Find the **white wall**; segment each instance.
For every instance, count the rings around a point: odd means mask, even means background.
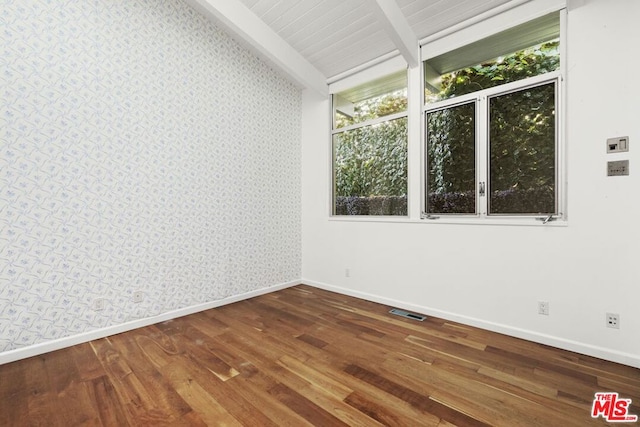
[[[640,257],[638,219],[640,215],[640,169],[639,86],[635,77],[640,61],[635,53],[640,34],[637,18],[640,14],[640,2],[633,0],[616,1],[593,0],[570,2],[568,16],[567,113],[568,227],[440,224],[436,221],[412,222],[372,222],[329,219],[330,148],[328,132],[329,106],[327,100],[319,100],[306,93],[303,99],[303,280],[312,284],[450,319],[491,329],[634,366],[640,367]],[[630,152],[625,155],[606,155],[605,138],[630,135]],[[606,160],[630,158],[630,177],[605,177]],[[620,313],[622,326],[617,330],[605,327],[605,312]],[[538,300],[550,301],[550,316],[537,315]],[[419,171],[413,170],[411,177],[419,177]],[[420,197],[414,189],[409,197]],[[350,278],[345,277],[345,268],[350,270]]]
[[[301,216],[300,91],[180,0],[98,1],[50,2],[23,0],[2,3],[0,94],[0,362],[12,359],[6,354],[99,330],[112,332],[129,322],[166,315],[185,309],[299,280],[301,272]],[[106,308],[100,312],[91,309],[95,298],[105,298]],[[144,291],[144,301],[135,305],[131,297],[134,290]]]

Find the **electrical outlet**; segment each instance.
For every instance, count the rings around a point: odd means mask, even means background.
[[[134,291],[132,295],[132,301],[135,303],[141,303],[144,299],[144,292],[142,291]]]
[[[620,329],[620,318],[619,314],[615,313],[606,313],[606,326],[610,328]]]
[[[106,304],[106,300],[103,298],[97,298],[93,300],[92,305],[92,309],[95,311],[100,311],[105,309]]]
[[[549,315],[549,302],[545,301],[539,301],[538,304],[538,313],[541,315]]]
[[[347,268],[345,270],[345,277],[349,278],[350,276],[350,270],[351,269]]]

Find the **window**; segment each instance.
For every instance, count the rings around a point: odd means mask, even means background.
[[[333,95],[333,115],[332,138],[333,160],[333,215],[407,215],[407,82],[406,71],[399,72],[360,86]]]
[[[547,220],[561,216],[559,198],[559,96],[560,90],[559,17],[557,13],[526,23],[526,31],[520,26],[424,62],[425,112],[425,191],[423,216],[436,219],[441,215],[543,217]]]

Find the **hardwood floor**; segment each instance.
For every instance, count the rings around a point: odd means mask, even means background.
[[[0,366],[0,426],[44,425],[49,426],[97,425],[112,426],[140,425],[351,426],[573,426],[606,425],[604,419],[590,417],[594,392],[613,391],[633,401],[629,413],[640,415],[640,370],[434,318],[419,322],[388,314],[389,307],[301,285],[289,289],[43,355]]]

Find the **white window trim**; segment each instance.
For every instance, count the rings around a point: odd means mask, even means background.
[[[425,184],[426,180],[426,145],[425,141],[426,131],[425,125],[426,111],[426,104],[421,107],[420,161],[421,161],[419,205],[421,222],[428,224],[507,225],[530,226],[567,226],[569,217],[567,211],[567,191],[566,128],[566,99],[565,80],[568,59],[567,52],[567,23],[566,0],[541,0],[534,2],[528,2],[482,21],[464,26],[458,31],[434,35],[427,40],[421,40],[421,65],[420,70],[421,94],[425,94],[424,69],[424,62],[429,59],[504,30],[553,12],[558,11],[560,24],[560,67],[559,71],[529,78],[545,80],[554,75],[558,79],[557,88],[557,103],[558,117],[556,133],[557,142],[556,155],[556,192],[558,216],[552,221],[545,222],[531,219],[537,216],[527,216],[447,215],[438,216],[437,220],[432,220],[422,212],[426,206]],[[456,100],[473,99],[478,93],[474,93],[429,105],[444,105],[447,101],[455,104]],[[506,88],[517,86],[521,81],[510,83],[485,90],[500,92]],[[408,193],[410,201],[414,194]]]
[[[407,68],[407,62],[399,55],[398,55],[379,63],[377,63],[358,72],[351,73],[341,78],[333,80],[329,83],[329,94],[332,95],[344,91],[353,87],[358,86],[399,71]]]
[[[404,59],[400,56],[395,56],[390,59],[372,66],[355,74],[350,74],[343,79],[331,83],[329,87],[330,130],[329,135],[329,183],[330,187],[329,196],[329,220],[346,220],[355,221],[370,220],[388,222],[406,222],[411,216],[411,198],[410,194],[411,177],[410,154],[411,128],[411,101],[414,96],[411,95],[410,72]],[[395,120],[406,117],[408,122],[407,133],[407,215],[335,215],[335,183],[333,139],[335,135],[345,132]],[[406,69],[407,75],[407,97],[408,105],[406,110],[401,112],[379,117],[351,125],[339,128],[334,128],[335,122],[334,95],[340,92],[390,74],[401,71]]]
[[[568,227],[568,222],[562,220],[550,221],[545,224],[541,221],[533,221],[529,216],[527,219],[519,218],[508,219],[501,217],[452,217],[454,216],[441,217],[437,220],[421,219],[416,219],[403,216],[350,216],[346,215],[342,216],[330,215],[328,221],[347,222],[359,222],[392,223],[434,225],[467,225],[472,226],[476,225],[487,226],[504,226],[547,227]]]
[[[375,125],[380,123],[389,122],[401,118],[409,116],[406,110],[405,111],[398,113],[391,114],[379,117],[362,122],[339,128],[333,129],[331,134],[334,135],[361,128]]]
[[[561,11],[566,8],[566,0],[536,0],[527,2],[508,9],[501,13],[490,16],[477,22],[472,21],[460,24],[460,28],[453,32],[449,29],[420,40],[421,50],[421,62],[451,51],[535,19],[554,12]],[[563,31],[562,27],[564,19],[561,15],[561,38]],[[511,4],[507,3],[504,7],[508,8]]]
[[[566,0],[547,0],[525,1],[513,0],[514,7],[507,3],[501,13],[476,22],[471,21],[463,23],[457,28],[450,29],[421,40],[421,66],[408,69],[408,216],[346,216],[333,214],[334,193],[332,140],[333,136],[333,104],[329,101],[329,153],[327,164],[329,172],[329,188],[327,204],[328,220],[334,222],[361,222],[444,225],[544,227],[568,227],[567,196],[566,127],[566,86],[564,79],[567,74],[567,27]],[[558,110],[559,110],[557,163],[559,167],[557,184],[558,212],[563,214],[561,219],[545,223],[530,218],[494,216],[488,217],[470,217],[442,216],[438,221],[424,220],[420,215],[425,205],[424,199],[425,165],[424,141],[425,133],[424,106],[421,100],[424,93],[423,65],[425,60],[438,55],[476,41],[503,30],[556,11],[560,11],[560,83],[558,87]],[[398,69],[401,64],[406,68],[406,62],[401,61],[397,56],[390,55],[368,67],[331,79],[329,88],[330,94],[337,93],[351,86],[361,84]]]
[[[561,147],[563,147],[564,133],[562,126],[562,117],[564,113],[562,106],[562,75],[559,70],[493,87],[461,96],[432,103],[424,104],[422,113],[423,123],[427,113],[475,101],[476,107],[476,183],[489,181],[488,159],[488,146],[487,111],[488,99],[497,95],[502,95],[553,82],[556,84],[556,109],[561,112],[556,117],[555,165],[555,187],[557,214],[552,215],[551,221],[546,221],[545,224],[558,221],[566,221],[565,212],[561,190],[563,181],[564,166],[560,157]],[[537,214],[520,214],[516,215],[500,214],[489,215],[487,211],[488,206],[487,195],[481,203],[480,197],[476,196],[476,213],[462,214],[448,214],[444,213],[428,214],[426,210],[426,170],[427,166],[426,143],[426,124],[423,124],[422,145],[422,165],[421,214],[421,219],[436,220],[448,220],[455,219],[454,224],[461,220],[465,223],[480,220],[496,221],[495,220],[524,222],[533,220],[540,221],[549,216]]]

